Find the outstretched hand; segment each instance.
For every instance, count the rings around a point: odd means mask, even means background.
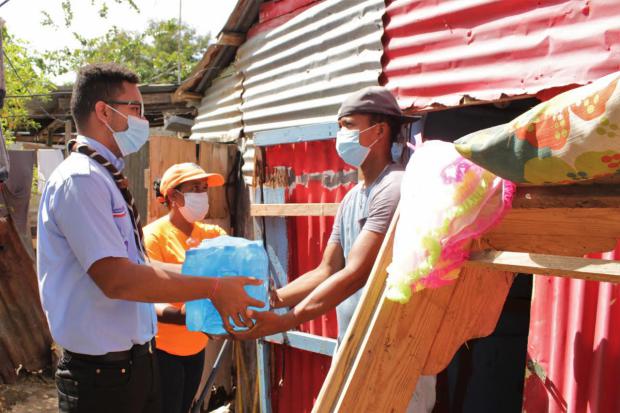
[[[293,315],[291,312],[281,315],[275,313],[270,311],[259,311],[247,310],[247,318],[255,320],[254,326],[248,330],[244,331],[234,331],[230,332],[233,338],[241,340],[248,340],[255,339],[281,332],[287,331],[295,326]]]
[[[251,319],[246,316],[247,307],[252,306],[260,308],[264,307],[264,303],[249,296],[243,286],[250,285],[261,285],[263,281],[258,279],[249,277],[223,277],[219,279],[216,293],[210,299],[222,318],[225,329],[229,332],[234,331],[229,321],[229,316],[233,321],[235,325],[242,327],[252,327],[253,323]]]

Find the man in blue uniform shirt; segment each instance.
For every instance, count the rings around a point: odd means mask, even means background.
[[[239,325],[247,322],[240,316],[248,305],[262,305],[245,294],[245,284],[261,284],[258,280],[242,277],[220,279],[185,276],[176,272],[180,268],[145,264],[140,219],[122,173],[124,156],[137,151],[148,140],[149,126],[145,118],[137,75],[113,63],[85,66],[78,75],[72,94],[71,108],[79,136],[69,144],[70,154],[51,176],[43,191],[38,220],[37,264],[41,301],[53,338],[64,350],[56,374],[60,410],[64,412],[157,412],[161,410],[157,365],[152,353],[156,324],[153,302],[180,302],[209,297],[225,320],[230,316]]]

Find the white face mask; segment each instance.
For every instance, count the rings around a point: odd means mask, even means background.
[[[359,130],[351,130],[343,127],[337,132],[336,141],[336,150],[340,157],[348,164],[352,166],[359,167],[361,166],[367,157],[371,149],[381,138],[378,139],[369,146],[367,147],[360,144],[359,140],[361,133],[365,132],[377,126],[377,123],[361,131]]]
[[[209,208],[208,192],[194,193],[183,193],[184,199],[184,206],[179,207],[179,211],[185,220],[191,223],[203,219],[208,212]]]
[[[111,109],[127,119],[128,121],[128,128],[124,131],[114,131],[109,124],[105,124],[111,132],[123,157],[135,152],[139,151],[142,146],[146,143],[149,137],[149,123],[147,120],[139,118],[135,116],[128,116],[120,112],[111,106],[106,105]]]

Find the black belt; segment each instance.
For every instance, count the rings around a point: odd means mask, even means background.
[[[111,352],[101,355],[90,355],[72,352],[68,350],[64,349],[64,352],[69,355],[70,358],[93,362],[114,362],[131,360],[149,354],[153,354],[155,350],[155,338],[143,344],[135,344],[128,350],[115,352]]]

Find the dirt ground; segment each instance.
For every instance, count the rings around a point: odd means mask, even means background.
[[[19,377],[18,381],[13,384],[0,384],[0,413],[54,413],[58,412],[58,408],[56,392],[56,388],[52,377],[48,375],[24,375]]]
[[[56,387],[53,379],[50,374],[31,374],[27,373],[20,376],[17,382],[12,384],[0,384],[0,413],[58,413],[58,406]],[[223,388],[221,388],[211,396],[210,407],[207,411],[214,413],[229,413],[233,411],[230,405],[233,396],[227,394]],[[222,406],[217,409],[213,406]]]

